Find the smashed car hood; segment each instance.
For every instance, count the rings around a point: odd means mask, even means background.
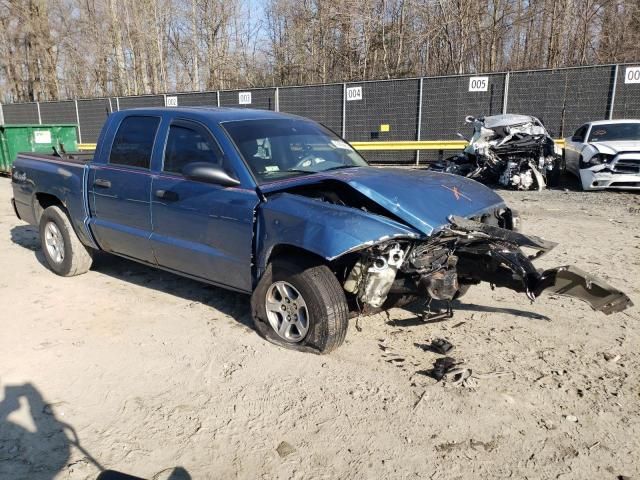
[[[517,114],[503,114],[499,115],[488,116],[484,117],[484,127],[492,129],[498,127],[516,125],[528,123],[539,123],[538,119],[532,116]]]
[[[590,144],[596,148],[600,153],[609,154],[616,154],[620,152],[629,151],[633,151],[640,152],[640,141],[606,141],[604,142],[590,142]]]
[[[408,169],[365,167],[351,168],[313,174],[263,185],[260,188],[263,193],[285,191],[289,188],[331,180],[342,182],[366,196],[403,221],[425,235],[430,235],[448,224],[448,217],[453,214],[462,217],[472,217],[505,206],[502,198],[489,188],[475,181],[457,175]]]

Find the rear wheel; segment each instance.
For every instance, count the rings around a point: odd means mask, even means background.
[[[39,230],[42,249],[49,268],[55,273],[62,276],[72,276],[82,274],[88,271],[92,264],[92,253],[90,249],[81,243],[74,230],[66,213],[59,206],[50,206],[44,210],[40,219]]]
[[[255,327],[258,333],[273,343],[288,348],[319,353],[327,353],[339,347],[345,339],[348,323],[348,308],[344,292],[336,277],[327,266],[310,263],[304,261],[299,263],[283,259],[277,259],[270,263],[252,295],[252,314]]]

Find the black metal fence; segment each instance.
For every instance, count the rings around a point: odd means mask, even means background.
[[[182,93],[0,105],[0,121],[9,124],[40,123],[78,123],[81,142],[92,143],[96,141],[103,123],[110,112],[138,107],[177,106],[213,106],[259,108],[291,113],[311,118],[324,124],[350,141],[390,142],[408,140],[455,140],[457,131],[468,135],[470,128],[464,121],[466,115],[478,116],[505,113],[529,114],[538,117],[555,137],[569,136],[580,125],[591,120],[640,117],[640,66],[623,64],[560,69],[418,78],[319,85]],[[412,151],[373,151],[364,153],[369,160],[378,163],[399,163],[408,164],[431,159],[434,154]]]

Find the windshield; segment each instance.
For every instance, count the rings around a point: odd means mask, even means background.
[[[366,161],[349,145],[326,128],[314,122],[295,119],[269,119],[226,122],[222,124],[238,148],[259,183],[301,175],[312,174],[329,170],[367,165]]]
[[[589,137],[588,141],[591,142],[616,141],[625,140],[640,140],[640,123],[614,123],[616,124],[593,125]]]

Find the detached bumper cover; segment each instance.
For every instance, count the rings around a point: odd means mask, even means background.
[[[608,315],[612,313],[619,312],[634,305],[628,296],[606,282],[576,267],[570,266],[563,266],[544,271],[539,278],[535,291],[536,297],[543,291],[577,298],[587,303],[595,310],[600,311]]]
[[[588,303],[593,309],[608,314],[619,312],[633,305],[628,296],[606,282],[576,267],[570,266],[562,266],[544,271],[535,268],[532,261],[554,248],[556,244],[531,235],[526,235],[455,216],[449,218],[452,230],[459,230],[477,239],[478,243],[467,246],[464,252],[471,253],[484,254],[484,261],[474,261],[473,256],[465,262],[460,261],[458,270],[466,277],[523,292],[533,301],[543,292],[573,297]],[[519,248],[524,247],[537,251],[534,255],[526,256]],[[464,250],[458,249],[459,254]],[[484,238],[486,243],[481,243]]]

